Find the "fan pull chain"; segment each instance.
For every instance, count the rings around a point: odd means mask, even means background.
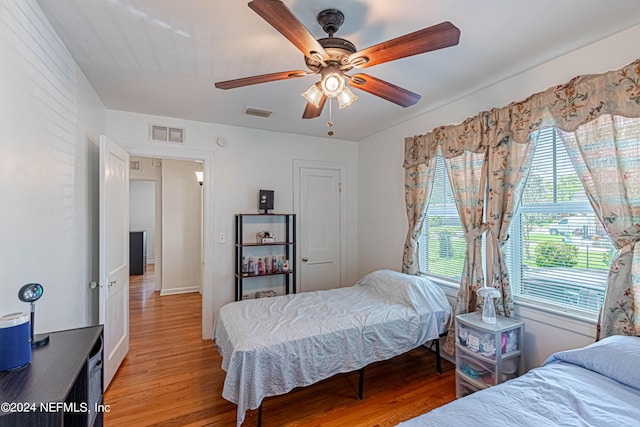
[[[332,105],[331,98],[329,98],[329,120],[327,124],[330,130],[328,131],[328,135],[332,137],[334,133],[331,129],[333,125],[332,118]]]

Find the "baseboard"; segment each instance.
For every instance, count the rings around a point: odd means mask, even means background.
[[[162,289],[160,292],[160,296],[162,296],[180,294],[198,292],[200,291],[200,287],[196,286],[192,287],[177,288],[169,289]]]

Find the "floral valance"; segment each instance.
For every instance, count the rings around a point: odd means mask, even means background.
[[[505,107],[483,112],[459,124],[439,127],[426,134],[405,138],[405,168],[413,167],[419,164],[428,164],[440,145],[443,156],[450,158],[460,155],[465,151],[484,152],[488,145],[496,146],[504,137],[510,137],[519,143],[527,143],[529,134],[540,129],[553,126],[566,131],[574,131],[581,125],[591,121],[603,114],[612,114],[630,117],[640,117],[640,58],[620,70],[594,75],[577,76],[567,83],[533,95],[523,101],[511,103]]]

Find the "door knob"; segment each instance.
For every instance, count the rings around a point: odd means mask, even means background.
[[[302,260],[303,262],[307,262],[308,261],[308,257],[303,257]]]

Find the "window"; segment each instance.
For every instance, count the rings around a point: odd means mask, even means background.
[[[512,221],[509,232],[510,237],[504,247],[514,296],[516,300],[567,312],[596,317],[602,303],[608,275],[609,263],[614,251],[599,221],[596,217],[558,134],[553,128],[545,128],[531,136],[536,145],[530,172],[526,182],[520,205]],[[422,273],[457,281],[461,278],[466,248],[465,241],[443,159],[438,157],[434,184],[420,242],[420,264]]]
[[[591,206],[558,134],[554,128],[545,128],[530,136],[535,143],[535,152],[517,215],[513,218],[509,233],[511,237],[505,247],[514,298],[537,304],[550,304],[563,311],[574,311],[596,316],[603,300],[613,248]]]
[[[447,174],[443,158],[438,156],[436,164],[436,170],[432,192],[419,243],[419,252],[421,272],[447,279],[461,280],[466,250],[466,244],[464,234],[456,208],[452,190]]]

